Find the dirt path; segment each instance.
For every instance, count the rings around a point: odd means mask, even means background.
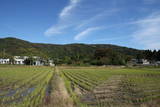
[[[55,73],[53,79],[53,90],[50,97],[51,97],[50,100],[50,104],[49,104],[45,107],[73,107],[73,103],[66,89],[63,78],[60,77],[60,73],[57,67],[56,66]]]

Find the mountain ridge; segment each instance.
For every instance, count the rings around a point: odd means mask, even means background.
[[[61,46],[68,45],[88,45],[92,46],[97,45],[103,45],[114,46],[118,46],[119,47],[133,49],[137,50],[141,50],[143,49],[130,48],[132,47],[123,46],[112,44],[94,44],[80,43],[73,43],[63,44],[59,44],[45,43],[38,43],[32,42],[25,40],[14,37],[7,37],[3,38],[0,38],[0,40],[18,40],[30,43],[34,44],[38,44],[49,45],[57,45]]]

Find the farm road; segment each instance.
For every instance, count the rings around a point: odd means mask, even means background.
[[[66,89],[63,78],[60,76],[60,72],[58,68],[56,66],[55,71],[55,73],[53,79],[53,85],[52,83],[53,87],[53,90],[51,94],[51,99],[50,104],[49,104],[45,107],[73,107],[73,103],[72,100],[71,100],[69,95]]]

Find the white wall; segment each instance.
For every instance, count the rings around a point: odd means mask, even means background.
[[[0,64],[9,64],[10,59],[0,59]]]
[[[24,64],[24,60],[26,59],[14,59],[14,64],[20,64],[20,65]]]

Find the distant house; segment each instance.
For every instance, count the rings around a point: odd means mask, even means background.
[[[16,64],[23,65],[26,58],[27,60],[27,57],[18,56],[14,56],[14,64]]]
[[[14,56],[13,59],[13,63],[11,63],[12,64],[21,65],[25,65],[26,64],[26,60],[30,60],[31,62],[30,64],[30,61],[28,65],[43,66],[43,65],[54,66],[53,60],[47,60],[40,58],[42,57],[36,56],[31,57],[31,60],[30,57],[26,56]],[[10,64],[10,62],[10,61],[9,57],[8,59],[5,59],[1,58],[0,60],[0,64]]]
[[[45,65],[45,63],[46,61],[42,58],[38,56],[34,56],[32,57],[34,60],[33,65],[37,66],[41,66]]]
[[[138,62],[138,60],[136,59],[131,59],[131,61],[129,63],[133,65],[137,64]]]
[[[146,59],[131,59],[131,61],[129,63],[132,65],[150,65],[150,62]]]
[[[44,66],[42,65],[51,66],[55,66],[54,62],[52,61],[54,60],[46,60],[39,57],[33,57],[34,59],[34,65],[39,66]]]
[[[149,65],[151,63],[146,59],[141,59],[143,65]]]
[[[157,60],[156,65],[160,66],[160,61],[158,61]]]
[[[9,64],[10,63],[10,59],[5,59],[1,58],[0,60],[0,64]]]
[[[29,57],[27,56],[14,56],[14,64],[24,65],[25,64],[25,60],[29,59]],[[32,63],[32,65],[40,66],[41,65],[45,65],[41,62],[43,61],[40,61],[40,57],[36,56],[31,57],[34,59]]]
[[[33,65],[37,66],[41,66],[45,65],[45,62],[42,60],[38,59],[34,61],[33,64]]]
[[[54,65],[53,60],[49,60],[49,66],[55,66],[55,63]]]

